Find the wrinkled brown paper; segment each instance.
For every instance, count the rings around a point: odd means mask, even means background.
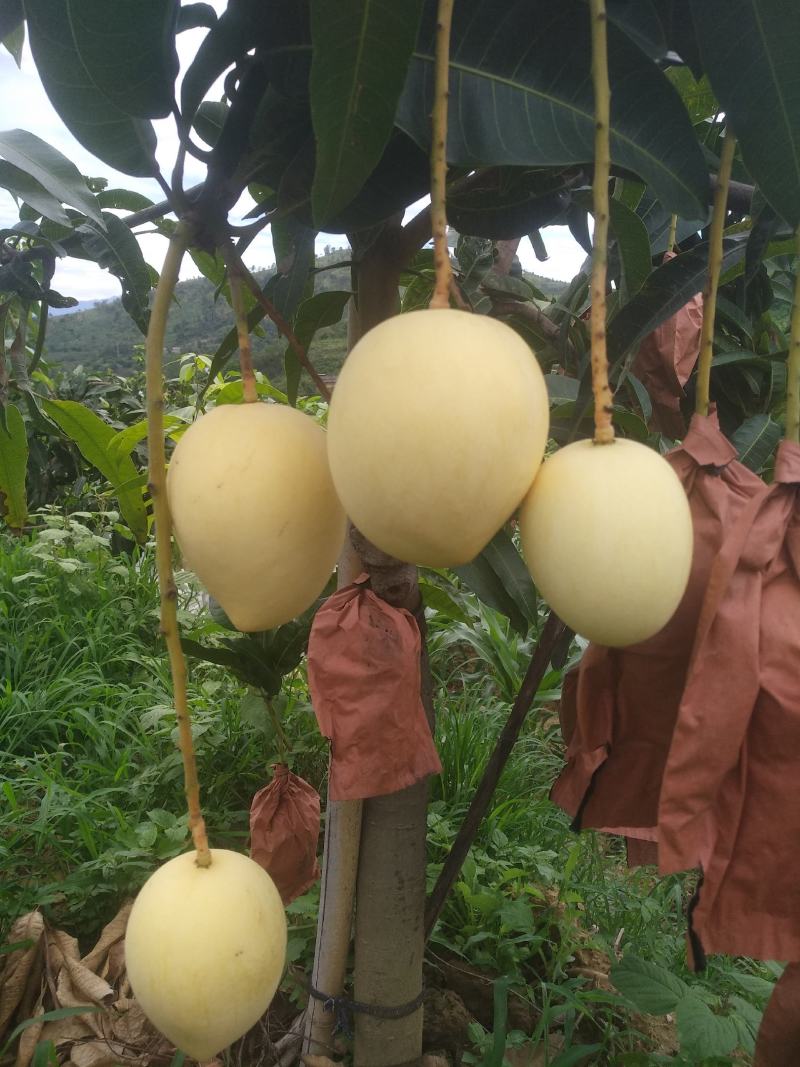
[[[703,295],[699,293],[693,297],[674,315],[663,323],[644,339],[633,363],[632,371],[642,382],[647,390],[653,404],[653,424],[663,433],[673,438],[682,438],[686,431],[686,424],[679,405],[684,395],[684,386],[689,379],[699,356],[703,314]],[[666,252],[663,262],[673,259],[676,253]]]
[[[304,893],[316,882],[320,875],[317,853],[320,825],[320,797],[314,788],[284,765],[275,765],[273,781],[255,794],[250,809],[251,858],[266,870],[274,882],[285,905]]]
[[[332,596],[317,613],[310,634],[308,652],[309,687],[320,730],[331,742],[329,797],[332,801],[361,799],[393,793],[442,770],[422,703],[420,663],[421,641],[416,621],[408,611],[392,607],[371,592],[365,575]]]
[[[648,841],[656,838],[661,785],[685,682],[706,584],[725,532],[754,496],[765,490],[762,481],[735,460],[735,450],[719,431],[716,416],[694,416],[686,441],[666,456],[684,485],[690,504],[695,536],[692,568],[687,590],[673,618],[657,635],[642,643],[618,651],[590,643],[577,670],[566,682],[561,710],[562,726],[568,733],[567,765],[552,789],[551,798],[577,820],[577,824]],[[631,849],[631,858],[644,854],[653,860],[653,849]]]

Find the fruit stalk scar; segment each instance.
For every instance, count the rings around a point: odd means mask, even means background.
[[[606,343],[606,303],[607,247],[609,218],[610,132],[610,91],[607,52],[607,19],[604,0],[590,0],[592,27],[592,70],[595,116],[595,157],[593,183],[593,204],[594,226],[591,286],[591,358],[595,429],[594,444],[608,444],[614,442],[614,431],[612,422],[613,400],[608,377],[608,363]]]
[[[253,366],[248,319],[243,297],[241,268],[236,256],[232,254],[232,245],[225,245],[224,255],[227,266],[231,297],[231,303],[235,318],[238,340],[240,365],[243,387],[243,395],[245,403],[255,403],[258,398],[256,381]]]
[[[160,627],[168,650],[179,733],[179,745],[183,760],[185,790],[189,816],[189,825],[197,855],[197,866],[208,867],[211,861],[204,820],[200,809],[199,786],[188,708],[186,680],[187,674],[177,626],[177,590],[172,572],[171,551],[171,525],[166,486],[166,459],[163,420],[164,401],[162,357],[168,315],[188,237],[185,224],[180,223],[171,239],[155,294],[146,341],[146,388],[148,424],[149,490],[153,503],[155,526],[157,567],[161,604]]]
[[[709,262],[708,277],[704,294],[704,304],[696,392],[696,414],[707,416],[709,409],[710,384],[716,304],[723,254],[723,239],[729,183],[736,144],[736,140],[731,130],[727,127],[720,158],[719,172],[714,196],[711,228],[709,240]]]
[[[436,284],[429,306],[434,309],[449,308],[452,274],[447,238],[446,197],[445,191],[447,164],[446,156],[447,136],[450,33],[452,20],[453,0],[439,0],[437,22],[434,102],[432,114],[431,197],[431,216],[434,241],[434,258],[436,274]]]
[[[800,443],[800,269],[796,274],[790,333],[790,344],[787,368],[787,390],[785,438],[790,441]],[[800,256],[800,227],[797,232],[797,252]]]

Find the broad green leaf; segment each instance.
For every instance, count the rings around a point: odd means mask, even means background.
[[[101,212],[84,179],[74,164],[60,152],[35,135],[23,130],[15,129],[0,132],[0,157],[29,175],[59,201],[79,210],[102,225]]]
[[[654,58],[661,58],[667,50],[667,45],[658,11],[652,0],[607,0],[608,19],[621,29],[645,52]]]
[[[121,463],[125,457],[130,455],[134,448],[147,437],[148,429],[147,419],[143,419],[138,422],[129,426],[115,434],[109,440],[107,448],[108,456],[110,461],[117,464]],[[174,415],[164,414],[163,419],[164,429],[166,433],[177,426],[184,425],[184,420]]]
[[[775,450],[782,436],[782,427],[767,414],[757,414],[745,420],[731,436],[731,442],[738,452],[739,460],[750,469],[757,473],[761,471]]]
[[[58,7],[64,10],[65,28],[69,32],[73,59],[82,74],[100,95],[125,114],[141,119],[167,117],[171,112],[178,61],[174,38],[179,0],[114,0],[111,19],[107,0],[60,0]]]
[[[470,167],[495,164],[558,165],[589,162],[594,157],[594,112],[591,76],[591,39],[588,9],[580,0],[562,0],[557,5],[543,0],[510,0],[501,10],[477,0],[464,0],[455,6],[451,51],[448,162]],[[707,168],[682,101],[664,74],[622,31],[609,24],[608,45],[611,88],[611,154],[614,163],[639,175],[669,210],[693,218],[705,210],[708,188]],[[398,124],[426,149],[430,143],[436,5],[429,0],[397,117]]]
[[[24,13],[22,0],[3,0],[0,4],[0,39],[5,39],[20,27],[24,19]]]
[[[704,242],[666,262],[652,272],[636,296],[621,309],[608,326],[608,345],[610,358],[617,360],[637,346],[654,329],[674,314],[705,286],[708,266],[708,245]],[[743,238],[726,238],[723,247],[723,270],[744,259],[746,243]]]
[[[206,93],[221,74],[252,47],[252,21],[256,0],[241,0],[230,4],[204,38],[182,80],[181,87],[181,112],[185,125],[191,125],[195,114]]]
[[[122,302],[125,309],[142,332],[146,334],[149,314],[150,275],[138,242],[128,226],[118,217],[110,213],[103,213],[104,230],[91,221],[77,228],[84,249],[99,265],[113,274],[119,279],[122,291]]]
[[[55,197],[39,182],[29,174],[3,159],[0,163],[0,185],[21,200],[28,204],[40,214],[61,225],[71,228],[71,221],[60,201]]]
[[[650,1014],[665,1014],[674,1010],[677,1004],[689,994],[689,987],[679,978],[663,967],[627,954],[621,961],[613,966],[610,973],[611,980],[620,993],[639,1011]]]
[[[472,175],[467,190],[459,191],[459,181],[454,182],[447,201],[448,221],[459,234],[501,240],[514,239],[559,221],[571,202],[567,186],[574,169],[555,170],[547,168],[492,167],[480,177]]]
[[[714,116],[720,108],[706,75],[697,81],[687,66],[670,66],[666,72],[668,77],[679,93],[688,111],[693,124]]]
[[[212,148],[217,143],[230,109],[226,103],[219,101],[203,101],[199,106],[193,120],[194,127],[201,139]]]
[[[351,202],[381,158],[393,128],[395,112],[419,25],[424,0],[407,0],[402,4],[386,0],[311,0],[312,62],[310,76],[311,113],[316,140],[316,169],[311,195],[314,221],[321,226]]]
[[[482,601],[508,617],[515,630],[523,635],[527,633],[531,621],[536,618],[536,595],[529,573],[510,537],[502,529],[484,550],[470,563],[453,569],[462,580]]]
[[[304,301],[298,308],[293,327],[294,333],[301,346],[307,351],[316,331],[320,328],[338,323],[352,294],[348,291],[323,291]],[[287,396],[291,405],[296,406],[298,388],[302,369],[292,344],[287,344],[284,357],[287,385]]]
[[[202,2],[183,4],[178,14],[177,32],[185,32],[186,30],[204,27],[213,28],[217,21],[217,14],[214,8],[209,4]]]
[[[800,7],[791,0],[691,0],[692,13],[704,64],[717,97],[736,134],[744,163],[768,202],[793,228],[800,224],[800,71],[797,60],[797,49],[800,38]]]
[[[316,231],[291,218],[274,221],[271,226],[272,238],[276,264],[276,274],[267,284],[268,295],[277,309],[290,322],[304,297],[310,295],[307,290],[311,270],[314,266]]]
[[[775,983],[754,975],[735,970],[730,970],[725,977],[734,982],[751,997],[755,997],[762,1006],[766,1004],[773,992]]]
[[[45,412],[75,444],[88,463],[95,467],[110,483],[118,499],[122,516],[139,543],[143,543],[147,535],[147,516],[141,488],[134,484],[139,475],[129,455],[118,457],[109,454],[109,444],[116,435],[114,430],[90,409],[75,401],[44,399],[41,404]]]
[[[610,202],[610,226],[620,258],[622,291],[622,299],[625,304],[641,289],[652,269],[650,242],[646,227],[638,215],[619,200],[612,198]]]
[[[0,495],[3,505],[5,523],[13,529],[22,529],[27,521],[28,513],[26,493],[26,479],[28,456],[28,448],[26,428],[21,413],[15,405],[9,403],[3,410],[5,425],[0,427]]]
[[[447,591],[440,586],[426,581],[420,580],[420,590],[425,607],[435,610],[446,618],[466,624],[469,622],[469,617],[465,611]]]
[[[40,78],[52,105],[75,138],[99,159],[125,173],[137,176],[151,176],[158,172],[155,158],[156,138],[151,122],[132,117],[100,93],[96,85],[83,65],[73,34],[71,12],[77,1],[24,0],[31,48]],[[105,5],[104,24],[113,25]],[[37,174],[33,174],[55,194],[59,195]],[[18,160],[5,156],[22,167]]]
[[[676,1008],[678,1033],[682,1052],[687,1053],[696,1062],[709,1058],[727,1056],[738,1044],[738,1031],[733,1019],[715,1014],[706,1003],[696,995],[690,993],[679,1001]]]
[[[153,201],[148,197],[137,191],[118,188],[112,188],[103,190],[96,194],[97,203],[101,208],[106,209],[114,208],[132,212],[136,212],[153,206]]]
[[[13,57],[18,68],[21,68],[22,57],[25,40],[25,29],[24,22],[20,22],[15,28],[3,36],[2,41],[3,46]]]
[[[577,401],[580,384],[578,380],[561,374],[549,373],[544,376],[550,401]]]

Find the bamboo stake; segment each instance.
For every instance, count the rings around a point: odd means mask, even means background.
[[[250,334],[242,288],[242,277],[239,260],[232,253],[233,245],[225,245],[224,256],[227,264],[232,306],[235,318],[239,345],[240,366],[243,386],[244,403],[255,403],[258,399],[257,386],[253,367]]]
[[[452,270],[447,242],[446,195],[446,164],[450,35],[454,0],[439,0],[437,24],[434,103],[432,117],[431,196],[431,214],[434,243],[434,258],[436,273],[436,284],[429,306],[433,309],[450,308]]]
[[[592,23],[592,68],[595,115],[595,158],[593,182],[593,203],[594,225],[591,285],[591,355],[595,429],[593,442],[601,446],[615,441],[612,421],[613,399],[609,383],[606,338],[606,292],[608,227],[609,223],[610,127],[610,91],[607,52],[607,20],[604,0],[590,0]]]
[[[162,359],[167,319],[179,273],[180,266],[188,241],[185,226],[180,223],[170,243],[155,294],[146,343],[146,381],[148,432],[149,476],[148,488],[153,502],[156,540],[156,553],[161,606],[160,627],[168,650],[179,733],[179,745],[183,761],[185,792],[189,816],[189,825],[196,852],[196,864],[202,868],[212,863],[200,804],[199,785],[187,699],[187,673],[177,625],[177,590],[172,572],[171,553],[171,523],[166,488],[166,460],[163,421],[164,401]]]
[[[714,196],[711,228],[709,240],[709,261],[708,278],[704,294],[703,318],[696,390],[696,413],[704,416],[708,415],[710,399],[710,378],[713,355],[713,341],[717,295],[723,255],[723,236],[726,214],[728,187],[737,140],[728,126],[721,153],[719,172]]]
[[[787,391],[785,439],[800,444],[800,261],[798,259],[790,333],[790,345],[787,366]],[[797,252],[800,257],[800,228],[797,232]]]

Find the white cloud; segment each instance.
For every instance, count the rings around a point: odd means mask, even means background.
[[[0,129],[22,128],[34,133],[58,149],[74,162],[84,174],[108,178],[110,186],[136,189],[157,202],[164,197],[156,180],[129,177],[98,161],[75,140],[52,107],[39,79],[27,42],[20,71],[6,50],[0,48]],[[96,265],[68,257],[58,262],[53,285],[57,290],[82,300],[101,299],[119,295],[118,281]],[[585,256],[564,227],[546,229],[543,234],[551,258],[545,263],[537,263],[526,240],[520,248],[520,257],[526,269],[557,278],[571,279]],[[179,141],[171,118],[155,122],[159,143],[157,158],[165,174],[170,175]],[[258,236],[248,249],[246,260],[249,265],[265,266],[275,261],[268,229]],[[182,70],[186,69],[205,32],[201,28],[178,35],[178,47]],[[140,238],[145,258],[158,269],[165,253],[166,241],[159,235],[148,234]],[[0,226],[12,223],[18,216],[11,195],[0,189]],[[189,186],[203,180],[203,165],[189,156],[186,162],[185,184]],[[346,247],[344,236],[321,234],[316,242],[319,251],[326,245]],[[198,273],[188,256],[181,272],[181,277],[192,277]],[[211,0],[219,13],[226,7],[224,0]],[[208,95],[221,93],[221,79]],[[243,197],[241,214],[248,209],[249,201]],[[415,204],[408,212],[409,217],[418,208]],[[235,221],[239,214],[235,209],[232,215]]]

